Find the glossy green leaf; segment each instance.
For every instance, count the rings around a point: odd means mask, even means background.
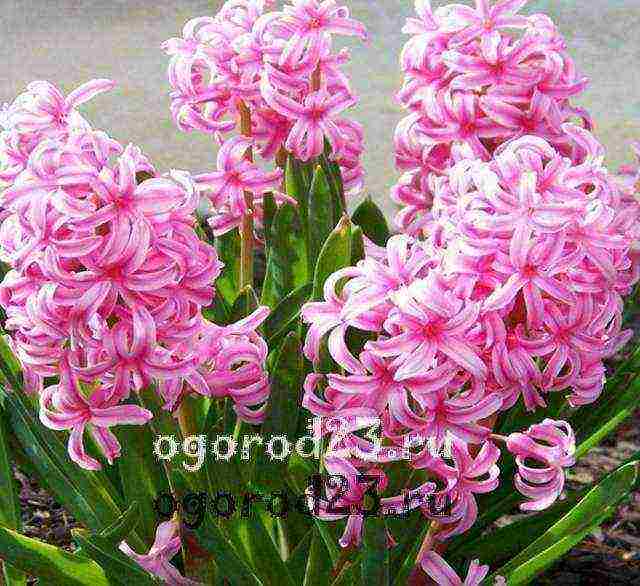
[[[221,274],[216,281],[216,288],[229,306],[233,305],[240,289],[240,237],[236,229],[216,238],[216,248],[219,258],[225,265]]]
[[[71,554],[62,549],[34,539],[29,538],[7,528],[0,527],[0,557],[25,573],[38,577],[43,584],[52,585],[77,586],[108,586],[112,585],[102,568],[92,560],[83,556]]]
[[[313,263],[318,258],[325,242],[336,225],[339,218],[336,218],[333,206],[333,196],[327,175],[321,166],[317,166],[315,170],[309,196],[309,255]]]
[[[198,548],[207,552],[215,562],[220,579],[226,578],[234,586],[259,586],[263,583],[258,577],[248,562],[242,557],[231,543],[227,534],[219,527],[216,519],[211,515],[211,511],[207,508],[204,521],[198,528],[193,531],[193,537]]]
[[[273,236],[272,234],[273,224],[277,210],[275,199],[272,193],[266,193],[263,197],[263,225],[265,245],[268,248],[271,244]]]
[[[286,586],[295,586],[294,582],[289,570],[281,557],[279,549],[267,529],[265,522],[268,518],[261,504],[255,504],[248,515],[238,515],[229,520],[227,527],[235,547],[249,562],[257,574],[265,584],[276,584]]]
[[[72,535],[74,540],[85,556],[89,557],[99,564],[106,574],[111,584],[116,584],[120,586],[128,586],[132,584],[143,586],[147,585],[152,586],[160,583],[131,559],[123,553],[108,540],[100,535],[89,535],[86,531],[74,529]]]
[[[232,307],[225,299],[225,298],[217,284],[216,285],[216,293],[211,305],[202,310],[203,315],[207,320],[220,325],[224,325],[230,323],[230,318]]]
[[[361,260],[365,259],[365,253],[363,233],[362,228],[358,226],[352,226],[351,261],[351,265],[355,265]]]
[[[389,569],[390,563],[389,550],[387,546],[387,536],[385,522],[383,518],[375,517],[365,519],[363,542],[363,551],[361,563],[362,586],[387,586],[390,582],[390,574]]]
[[[311,548],[312,539],[314,534],[313,530],[309,530],[300,540],[295,542],[293,550],[286,562],[287,567],[295,583],[300,585],[304,580],[305,574]]]
[[[4,331],[0,329],[0,371],[10,387],[16,390],[22,389],[23,385],[23,380],[20,365],[13,352],[6,341]]]
[[[21,523],[19,494],[17,484],[13,476],[11,452],[9,441],[9,433],[8,420],[4,406],[4,401],[0,398],[0,525],[14,529],[20,529]]]
[[[406,541],[401,547],[402,551],[398,553],[398,560],[396,564],[397,569],[394,578],[394,586],[405,586],[408,582],[410,576],[416,565],[417,556],[424,540],[429,529],[429,524],[422,522],[422,528],[416,528],[415,533],[410,532],[411,538]]]
[[[316,300],[323,299],[323,289],[325,281],[336,271],[351,265],[351,231],[352,227],[348,218],[344,216],[325,242],[315,267],[313,297]]]
[[[515,586],[529,583],[534,577],[552,564],[579,542],[610,515],[614,513],[621,500],[628,495],[638,476],[638,462],[623,465],[587,493],[572,509],[521,553],[497,571],[495,575],[504,576],[510,586]]]
[[[625,419],[631,416],[640,405],[640,378],[635,378],[624,390],[620,388],[616,389],[617,394],[611,401],[607,401],[603,406],[596,405],[588,411],[584,409],[579,409],[571,420],[579,440],[575,457],[580,458],[597,445],[620,425]]]
[[[309,166],[302,163],[290,154],[287,161],[287,165],[285,175],[285,186],[287,195],[295,199],[297,203],[300,216],[303,225],[307,225],[308,217],[309,199],[309,190],[310,184],[307,180],[305,166]]]
[[[296,332],[291,332],[285,338],[278,351],[274,366],[270,374],[271,394],[267,414],[261,430],[262,436],[266,438],[277,437],[286,437],[290,446],[294,446],[297,439],[298,418],[300,413],[300,395],[302,387],[304,374],[304,359],[302,351],[300,338]],[[274,488],[284,488],[285,480],[286,460],[274,460],[265,454],[260,457],[257,468],[258,483]],[[282,446],[280,441],[275,449],[281,450]]]
[[[121,457],[117,460],[125,502],[129,503],[137,502],[142,513],[137,532],[149,547],[154,541],[157,520],[154,508],[154,503],[159,494],[166,492],[170,489],[163,469],[153,453],[154,439],[150,426],[121,426],[115,431],[122,447]]]
[[[259,304],[259,302],[256,294],[252,287],[245,287],[239,294],[232,308],[228,322],[229,324],[234,323],[246,317],[256,310]]]
[[[263,325],[264,331],[269,342],[270,349],[272,348],[282,336],[287,334],[294,326],[299,317],[302,306],[309,300],[312,290],[312,284],[309,283],[296,289],[286,296],[271,313]]]
[[[548,510],[528,516],[505,527],[498,528],[487,535],[483,535],[476,539],[465,541],[463,545],[448,553],[448,559],[454,562],[463,562],[470,559],[481,559],[483,563],[491,564],[502,563],[523,550],[539,537],[552,525],[571,510],[582,496],[572,494],[572,497],[558,503]]]
[[[11,451],[8,439],[9,430],[4,411],[3,401],[0,400],[0,525],[11,529],[20,530],[21,524],[20,505],[18,487],[13,475]],[[0,561],[0,566],[7,586],[20,586],[26,583],[26,576],[15,568]]]
[[[5,404],[9,417],[11,428],[37,472],[40,480],[66,509],[93,531],[98,531],[114,522],[122,515],[123,501],[103,471],[94,472],[83,470],[68,458],[66,446],[61,440],[61,435],[43,426],[40,422],[36,411],[23,394],[0,390],[0,394],[4,393]],[[136,535],[131,543],[143,545]]]
[[[370,197],[368,197],[360,203],[352,215],[352,220],[354,224],[360,226],[365,234],[371,241],[380,246],[385,246],[391,235],[384,215],[380,209],[373,201]]]
[[[99,535],[110,543],[116,546],[122,541],[127,539],[136,528],[140,521],[141,513],[141,508],[138,502],[133,502],[124,514],[111,525],[102,530]]]
[[[303,582],[303,586],[324,586],[328,583],[328,579],[331,574],[332,568],[331,559],[327,552],[322,538],[316,530],[312,539],[307,561],[306,569]]]
[[[282,299],[295,289],[310,281],[307,264],[307,246],[298,210],[290,204],[286,203],[279,207],[274,220],[272,242],[267,251],[267,267],[261,297],[261,304],[275,308]]]
[[[332,207],[336,224],[340,217],[346,213],[346,202],[342,177],[340,167],[336,162],[331,160],[330,145],[326,145],[325,152],[319,159],[320,164],[327,178],[328,183],[330,187],[332,196]]]
[[[162,438],[172,438],[176,445],[176,455],[172,458],[158,460],[158,466],[162,466],[172,492],[178,495],[188,492],[199,492],[207,488],[202,482],[205,474],[196,474],[188,472],[185,466],[194,464],[192,459],[184,455],[183,446],[184,439],[177,421],[170,412],[163,409],[159,396],[154,388],[147,388],[138,393],[138,399],[141,405],[153,413],[154,417],[150,420],[148,424],[152,431],[154,439],[154,444]],[[167,455],[169,453],[171,441],[167,440],[165,445],[164,439],[161,446]]]

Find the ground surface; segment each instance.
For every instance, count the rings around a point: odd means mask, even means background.
[[[178,34],[185,21],[192,17],[212,13],[221,2],[214,0],[182,0],[175,2],[143,0],[0,0],[0,103],[12,99],[30,80],[43,78],[59,83],[67,90],[93,77],[111,77],[119,82],[119,89],[110,96],[102,96],[89,107],[89,113],[96,126],[107,129],[122,142],[138,142],[162,170],[171,167],[199,171],[211,168],[214,155],[210,139],[201,135],[182,135],[175,131],[169,115],[165,76],[166,58],[160,49],[162,41]],[[631,158],[626,144],[632,139],[640,137],[640,26],[640,1],[632,0],[531,0],[527,12],[545,12],[551,15],[566,35],[570,49],[582,72],[592,79],[592,85],[580,103],[591,111],[597,123],[597,132],[608,148],[610,163],[617,165]],[[391,138],[394,126],[402,115],[391,97],[402,81],[397,66],[397,56],[405,39],[400,30],[405,18],[413,12],[413,0],[349,0],[353,13],[368,24],[372,38],[368,47],[351,42],[353,61],[350,72],[362,102],[353,116],[365,125],[368,150],[365,161],[369,191],[389,212],[388,189],[395,177],[391,155]],[[444,0],[434,0],[434,6],[444,4]]]

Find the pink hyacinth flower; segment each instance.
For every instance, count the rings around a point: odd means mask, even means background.
[[[278,189],[282,178],[282,170],[266,172],[246,158],[246,153],[254,144],[252,139],[241,136],[236,136],[228,140],[223,144],[218,153],[216,171],[199,175],[196,178],[198,189],[207,193],[211,200],[214,209],[228,208],[230,213],[234,218],[238,218],[247,213],[248,209],[245,193],[258,197],[269,191]]]
[[[573,466],[575,462],[575,438],[569,423],[546,419],[540,424],[533,425],[525,433],[513,433],[507,438],[507,449],[516,456],[518,471],[514,480],[517,489],[530,500],[519,506],[524,511],[541,511],[551,506],[558,498],[563,490],[565,479],[564,468]],[[528,461],[537,462],[537,466],[528,465]]]
[[[479,586],[487,575],[489,571],[489,565],[480,565],[478,560],[473,560],[470,565],[466,578],[462,580],[453,569],[439,554],[432,550],[428,550],[420,556],[419,562],[422,568],[435,582],[439,586]]]
[[[282,15],[280,25],[291,35],[285,46],[280,58],[280,64],[284,66],[294,64],[300,61],[306,52],[312,55],[319,54],[321,50],[328,42],[330,35],[337,34],[357,36],[366,41],[367,37],[366,27],[361,23],[350,18],[348,8],[336,6],[335,0],[293,0],[291,6],[285,6]]]
[[[469,453],[469,445],[454,437],[451,444],[453,460],[453,466],[446,464],[444,460],[426,453],[414,466],[419,469],[425,469],[437,475],[447,484],[440,494],[451,501],[451,510],[449,515],[436,518],[446,527],[438,533],[437,539],[443,541],[453,536],[462,534],[472,527],[476,521],[478,513],[478,506],[474,495],[488,493],[498,488],[500,470],[497,464],[501,451],[490,441],[485,441],[475,457]]]
[[[261,85],[262,93],[265,100],[275,111],[295,122],[285,144],[286,148],[303,161],[307,161],[322,154],[324,150],[324,137],[328,140],[334,152],[341,152],[343,143],[343,135],[336,121],[336,116],[342,111],[355,104],[356,99],[344,91],[331,95],[322,90],[308,94],[301,104],[273,88],[265,76]]]
[[[124,541],[120,543],[119,549],[148,572],[160,578],[170,586],[197,586],[201,583],[183,577],[177,569],[169,562],[180,552],[181,546],[180,528],[177,521],[172,520],[160,524],[157,529],[154,543],[147,554],[138,554]]]
[[[468,331],[476,325],[479,314],[478,304],[464,302],[442,288],[432,272],[426,279],[415,281],[411,287],[394,293],[393,297],[398,309],[393,311],[387,321],[384,327],[398,333],[386,339],[368,343],[372,352],[385,357],[395,357],[394,365],[400,366],[395,375],[396,380],[401,380],[426,373],[435,366],[436,357],[448,358],[477,378],[484,379],[487,375],[487,368],[475,349],[468,342]]]
[[[503,28],[514,28],[523,29],[528,26],[528,18],[516,14],[529,0],[499,0],[493,7],[490,0],[475,0],[475,9],[464,5],[456,4],[449,11],[450,28],[454,28],[460,31],[452,39],[452,44],[465,44],[477,38],[486,36]]]
[[[120,454],[120,444],[109,428],[118,425],[144,425],[154,416],[150,411],[134,405],[118,405],[118,397],[114,397],[111,388],[101,387],[94,391],[89,398],[85,398],[78,378],[66,357],[60,362],[60,384],[45,388],[40,398],[40,418],[43,424],[52,429],[59,430],[71,430],[68,446],[69,457],[85,470],[98,470],[102,467],[99,462],[86,453],[83,443],[84,430],[89,430],[96,443],[111,465]]]
[[[7,123],[21,133],[27,133],[48,132],[56,130],[64,130],[70,127],[88,127],[87,123],[75,111],[76,107],[88,101],[98,94],[111,90],[115,86],[115,82],[105,79],[94,79],[80,86],[66,97],[52,84],[46,81],[34,81],[27,86],[27,92],[20,95],[10,107],[7,113]]]

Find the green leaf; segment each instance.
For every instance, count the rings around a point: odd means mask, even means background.
[[[225,299],[225,298],[217,284],[216,285],[216,294],[211,305],[203,309],[202,313],[205,318],[206,319],[216,324],[223,325],[230,323],[230,318],[232,307]]]
[[[256,310],[259,304],[258,299],[252,287],[248,286],[243,289],[238,296],[233,306],[230,314],[228,324],[234,323],[246,317]]]
[[[240,289],[240,237],[236,229],[216,238],[216,249],[220,259],[225,265],[221,274],[216,281],[216,288],[229,306],[233,305]]]
[[[278,209],[274,221],[271,246],[267,251],[267,267],[261,297],[261,304],[275,308],[282,299],[295,289],[309,282],[307,263],[307,247],[298,210],[289,203],[285,203]]]
[[[137,502],[133,502],[127,510],[118,520],[108,527],[102,530],[99,535],[107,541],[115,546],[119,545],[121,541],[126,540],[136,528],[140,520],[141,508]]]
[[[394,579],[394,586],[405,586],[408,582],[410,576],[416,565],[417,557],[427,533],[429,529],[429,524],[422,521],[422,527],[417,529],[414,533],[409,533],[410,537],[406,544],[402,545],[402,552],[398,554],[398,569]]]
[[[313,530],[309,530],[296,545],[286,563],[288,569],[296,584],[299,584],[303,582],[311,548],[312,539],[314,534]]]
[[[315,267],[313,297],[316,301],[323,299],[323,289],[325,281],[335,272],[340,269],[351,265],[351,224],[348,217],[344,216],[325,242]]]
[[[207,507],[204,521],[194,532],[194,539],[198,547],[208,552],[218,568],[220,576],[227,579],[235,586],[261,586],[262,582],[245,559],[240,556],[235,548],[230,542],[227,535],[220,528]]]
[[[35,410],[22,393],[12,392],[8,393],[0,388],[0,395],[4,394],[5,403],[10,421],[11,428],[37,472],[40,480],[66,509],[91,530],[98,531],[116,521],[122,514],[123,503],[121,497],[103,471],[94,472],[83,470],[69,459],[66,447],[60,439],[60,435],[42,425]],[[137,546],[143,545],[139,538],[134,536],[131,543]]]
[[[276,213],[277,213],[277,207],[273,193],[266,193],[263,197],[263,224],[265,245],[267,248],[271,245],[272,237],[272,228]]]
[[[7,528],[0,527],[0,557],[27,574],[40,578],[43,584],[71,586],[108,586],[112,584],[108,579],[103,569],[91,559],[69,553],[61,549],[37,540],[29,538]]]
[[[298,209],[302,223],[306,226],[308,221],[309,195],[309,188],[310,186],[305,177],[305,172],[303,164],[291,155],[289,155],[285,175],[285,181],[286,193],[297,201]]]
[[[354,226],[352,229],[351,258],[351,265],[355,265],[361,260],[365,259],[365,252],[363,234],[362,228],[358,226]]]
[[[74,529],[72,535],[75,542],[82,550],[83,554],[96,561],[105,572],[111,584],[126,586],[131,584],[150,585],[156,585],[160,583],[105,538],[98,535],[90,535],[85,531]]]
[[[312,291],[312,285],[308,283],[294,290],[279,303],[266,320],[263,325],[266,336],[269,341],[269,347],[272,349],[279,339],[294,327],[300,315],[301,308],[308,300]]]
[[[254,510],[261,506],[257,504],[247,516],[243,515],[236,516],[229,521],[229,532],[237,551],[241,552],[255,570],[256,575],[260,577],[265,584],[289,586],[294,586],[293,579],[286,565],[280,556],[280,552],[265,526],[263,518],[265,517],[264,511]]]
[[[496,575],[504,576],[510,586],[529,583],[533,578],[556,561],[613,513],[622,499],[628,495],[638,476],[638,461],[623,466],[615,471],[587,493],[571,510],[528,547],[499,570],[486,582],[491,584]]]
[[[353,223],[361,227],[364,233],[371,241],[380,246],[385,246],[391,235],[384,215],[377,205],[373,201],[369,196],[361,202],[352,215],[352,219]]]
[[[9,437],[9,430],[3,402],[0,399],[0,525],[8,527],[12,529],[20,529],[21,523],[20,506],[19,495],[17,485],[13,475],[11,452],[8,439]]]
[[[160,437],[168,437],[173,438],[177,445],[177,453],[172,459],[158,461],[158,465],[163,467],[172,493],[180,495],[186,492],[200,492],[205,488],[201,481],[202,475],[187,472],[185,464],[192,464],[191,458],[186,457],[182,448],[184,439],[178,423],[171,413],[162,408],[158,395],[154,387],[144,389],[137,394],[141,405],[153,413],[154,417],[148,422],[154,436],[154,444]]]
[[[361,562],[361,574],[363,586],[385,586],[390,584],[390,576],[389,567],[390,563],[385,522],[383,518],[371,517],[365,520],[364,534],[363,539],[363,554]]]
[[[17,530],[21,529],[20,505],[18,487],[13,475],[11,452],[8,439],[8,427],[5,415],[3,403],[0,399],[0,525]],[[0,562],[3,571],[5,583],[9,586],[26,584],[26,576],[14,567]]]
[[[635,379],[625,390],[615,389],[618,393],[613,401],[609,401],[603,406],[595,406],[589,411],[580,408],[570,422],[575,425],[577,436],[583,440],[578,443],[576,451],[576,458],[580,458],[597,445],[612,432],[627,418],[632,415],[640,405],[640,379]]]
[[[0,329],[0,371],[11,387],[15,390],[21,390],[23,386],[23,379],[20,364],[6,341],[4,330]]]
[[[309,253],[310,259],[314,262],[318,259],[321,250],[324,243],[335,226],[339,218],[335,218],[335,213],[333,207],[333,196],[327,175],[321,166],[317,166],[315,170],[309,196]]]
[[[156,521],[157,514],[154,509],[154,503],[159,494],[166,492],[169,488],[167,479],[153,452],[154,439],[150,426],[121,426],[115,431],[122,446],[122,454],[117,463],[120,473],[125,502],[138,502],[141,513],[141,522],[138,528],[137,532],[147,545],[151,545],[155,539]]]
[[[470,559],[480,559],[484,563],[492,565],[503,562],[516,555],[543,534],[548,528],[571,510],[581,497],[573,494],[572,497],[558,503],[548,510],[528,516],[505,527],[499,528],[487,535],[483,535],[476,539],[466,541],[452,553],[448,551],[448,558],[455,562],[463,562]]]
[[[328,582],[327,578],[331,575],[332,568],[331,559],[327,552],[322,538],[317,531],[314,531],[308,556],[307,564],[303,582],[303,586],[324,586]]]
[[[278,436],[286,437],[291,447],[295,446],[300,408],[300,395],[303,383],[304,369],[304,360],[302,352],[300,338],[296,332],[291,332],[287,336],[280,347],[270,377],[271,394],[267,414],[261,430],[262,436],[268,438]],[[258,482],[271,487],[283,488],[285,481],[286,459],[282,461],[273,460],[265,455],[260,458],[258,469]]]
[[[331,154],[329,149],[325,147],[325,153],[319,157],[320,164],[327,178],[331,190],[332,198],[332,206],[334,217],[334,225],[338,222],[339,218],[346,213],[346,203],[343,182],[340,167],[335,161],[330,160]]]

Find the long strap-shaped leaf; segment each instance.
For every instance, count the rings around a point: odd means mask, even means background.
[[[636,481],[638,474],[638,462],[633,462],[623,466],[608,476],[588,493],[564,516],[540,537],[487,580],[486,584],[493,584],[493,580],[497,575],[504,576],[510,586],[526,584],[580,541],[614,512],[620,501],[629,493]]]
[[[13,477],[12,462],[8,440],[8,428],[6,424],[4,409],[2,401],[0,401],[0,525],[13,529],[19,530],[21,526],[20,506],[17,486]],[[26,576],[12,566],[0,563],[5,583],[9,586],[19,586],[26,583]]]
[[[37,540],[26,537],[12,530],[0,527],[0,556],[12,565],[26,573],[40,578],[43,584],[52,585],[77,586],[110,586],[110,582],[102,568],[91,559],[81,556],[71,554],[61,549]]]
[[[73,530],[73,538],[77,545],[82,548],[83,554],[95,560],[105,572],[111,584],[122,586],[128,586],[132,584],[143,586],[152,586],[160,583],[153,578],[133,561],[124,554],[107,539],[99,535],[90,536],[85,531]]]
[[[0,394],[4,396],[12,429],[37,472],[40,480],[47,486],[55,497],[66,509],[91,530],[98,531],[114,522],[121,516],[124,506],[116,490],[103,472],[89,472],[80,468],[68,458],[67,451],[57,434],[42,425],[39,420],[36,412],[22,393],[7,392],[0,388]],[[142,542],[135,534],[132,538],[132,545],[143,547]]]

